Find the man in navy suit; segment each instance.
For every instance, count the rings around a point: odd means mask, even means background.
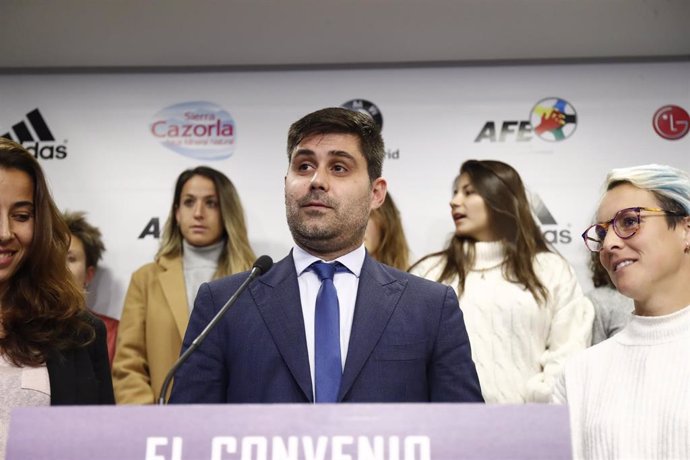
[[[483,402],[481,391],[457,297],[449,287],[408,274],[379,263],[366,254],[363,241],[370,211],[382,205],[388,184],[381,176],[385,148],[379,130],[370,116],[340,108],[327,108],[307,115],[292,125],[288,135],[288,171],[284,181],[287,221],[295,243],[293,251],[249,287],[192,356],[177,372],[170,403],[406,402]],[[246,272],[201,285],[182,346],[186,349],[247,276]],[[328,288],[316,266],[324,262],[337,268]],[[324,321],[324,307],[336,312]],[[326,372],[325,359],[337,362]]]

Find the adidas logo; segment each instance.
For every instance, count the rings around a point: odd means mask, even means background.
[[[531,197],[532,207],[535,214],[541,225],[556,225],[557,222],[553,216],[540,197],[540,196],[535,193]]]
[[[67,145],[55,144],[55,138],[38,108],[26,114],[26,120],[22,120],[12,126],[12,129],[1,136],[15,141],[21,144],[38,159],[64,159],[67,155]]]
[[[37,137],[37,139],[33,136],[26,123],[22,121],[12,126],[12,129],[17,137],[13,137],[9,132],[2,135],[4,137],[20,143],[29,142],[37,140],[44,141],[54,141],[55,139],[40,112],[37,108],[27,114],[26,116]]]
[[[570,230],[558,227],[558,223],[539,195],[535,193],[531,193],[530,196],[531,207],[539,222],[542,227],[542,233],[548,244],[568,244],[572,242],[572,236]],[[549,226],[549,228],[545,230],[544,226]]]

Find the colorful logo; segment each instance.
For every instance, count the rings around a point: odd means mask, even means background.
[[[374,103],[367,100],[361,99],[354,99],[346,102],[341,105],[342,108],[346,108],[355,111],[369,115],[376,123],[380,130],[382,130],[383,124],[383,119],[382,114],[378,107]]]
[[[0,136],[17,142],[21,144],[38,159],[46,160],[53,159],[65,159],[67,155],[67,149],[66,140],[61,143],[57,143],[53,134],[38,108],[37,108],[26,114],[26,121],[22,120],[13,125],[11,130]]]
[[[568,101],[558,98],[545,98],[536,103],[532,109],[530,115],[530,121],[535,134],[545,141],[554,142],[565,140],[573,134],[576,129],[577,123],[577,115],[574,108]]]
[[[219,160],[229,158],[234,152],[236,132],[235,122],[228,112],[216,104],[209,102],[198,101],[181,103],[164,108],[155,115],[150,126],[151,134],[155,137],[166,147],[175,152],[185,156],[200,160]]]
[[[653,127],[656,133],[661,137],[668,140],[677,140],[683,138],[690,130],[690,116],[687,111],[680,107],[675,105],[666,105],[656,111],[653,118]]]

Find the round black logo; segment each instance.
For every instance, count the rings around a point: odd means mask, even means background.
[[[367,100],[361,99],[354,99],[348,101],[341,105],[341,107],[369,115],[375,122],[382,131],[383,123],[383,118],[381,112],[377,106],[373,103]]]

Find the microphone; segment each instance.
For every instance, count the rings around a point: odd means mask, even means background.
[[[248,277],[239,287],[207,325],[204,329],[192,342],[190,346],[178,359],[167,374],[162,386],[158,402],[159,405],[166,405],[166,393],[174,375],[181,366],[201,344],[231,306],[236,302],[240,295],[244,292],[251,282],[259,276],[268,272],[273,265],[273,260],[268,255],[261,255],[254,263]]]

